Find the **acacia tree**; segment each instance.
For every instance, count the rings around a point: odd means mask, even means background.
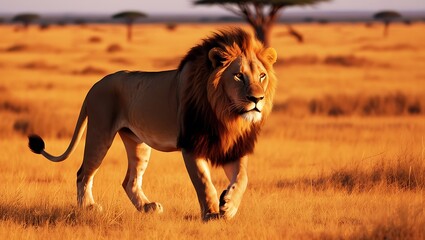
[[[28,29],[29,25],[34,21],[40,18],[41,17],[37,14],[33,13],[22,13],[24,14],[19,14],[13,17],[12,20],[14,22],[19,22],[23,24],[25,30]]]
[[[195,0],[194,5],[209,5],[216,4],[233,13],[245,19],[248,23],[253,28],[257,38],[267,46],[270,44],[271,32],[272,28],[278,17],[280,11],[288,7],[312,5],[320,2],[331,1],[329,0]],[[298,40],[302,40],[302,38],[298,38]]]
[[[383,11],[375,13],[373,17],[375,18],[373,19],[381,20],[384,24],[384,36],[386,37],[388,34],[388,30],[390,23],[394,20],[398,18],[401,18],[401,14],[395,11]]]
[[[136,19],[144,17],[147,17],[147,14],[141,12],[135,11],[125,11],[116,14],[111,17],[114,19],[124,19],[125,22],[127,26],[127,41],[130,42],[131,42],[132,38],[132,26]]]

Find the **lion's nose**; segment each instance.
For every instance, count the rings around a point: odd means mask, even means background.
[[[262,100],[263,98],[264,100],[264,95],[260,96],[247,96],[247,99],[255,103],[255,104]]]

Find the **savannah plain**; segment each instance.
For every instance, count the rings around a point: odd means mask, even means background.
[[[79,210],[76,205],[76,173],[82,161],[84,140],[69,159],[60,163],[53,163],[28,151],[26,134],[36,133],[45,138],[47,151],[60,155],[68,146],[83,99],[92,85],[107,74],[120,70],[135,70],[156,71],[176,68],[180,60],[189,49],[214,31],[229,26],[222,24],[180,24],[172,31],[163,24],[135,25],[132,43],[126,41],[125,25],[53,25],[45,30],[33,25],[26,31],[17,31],[16,26],[0,25],[0,195],[0,238],[8,239],[198,239],[207,237],[213,239],[425,239],[425,23],[391,24],[388,38],[383,37],[383,24],[311,24],[293,25],[306,39],[301,45],[288,35],[286,25],[276,25],[273,31],[272,45],[277,51],[279,59],[275,66],[278,83],[273,112],[265,125],[249,164],[249,184],[238,213],[233,220],[202,223],[196,195],[187,173],[180,153],[162,153],[154,150],[144,178],[144,190],[150,200],[162,203],[165,211],[162,215],[146,215],[136,211],[121,186],[127,167],[126,152],[118,136],[94,179],[94,199],[104,207],[102,213]],[[227,187],[227,181],[222,170],[214,169],[213,179],[219,193]]]

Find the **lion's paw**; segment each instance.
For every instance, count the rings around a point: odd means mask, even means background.
[[[144,212],[149,213],[161,213],[163,212],[163,208],[161,204],[156,202],[150,202],[152,203],[148,203],[143,206]]]
[[[228,220],[234,217],[236,214],[238,210],[238,204],[237,206],[232,198],[232,189],[230,190],[224,190],[220,196],[220,205],[219,203],[220,209],[220,213],[221,217],[227,220]]]

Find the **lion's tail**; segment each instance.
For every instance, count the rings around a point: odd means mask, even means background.
[[[29,143],[28,145],[32,152],[37,154],[41,154],[49,160],[55,162],[60,162],[68,158],[70,155],[76,148],[82,136],[87,125],[87,119],[86,102],[84,102],[81,109],[71,141],[67,149],[62,155],[58,156],[54,156],[45,151],[45,144],[43,140],[40,136],[36,135],[31,135],[27,138],[29,138]]]

